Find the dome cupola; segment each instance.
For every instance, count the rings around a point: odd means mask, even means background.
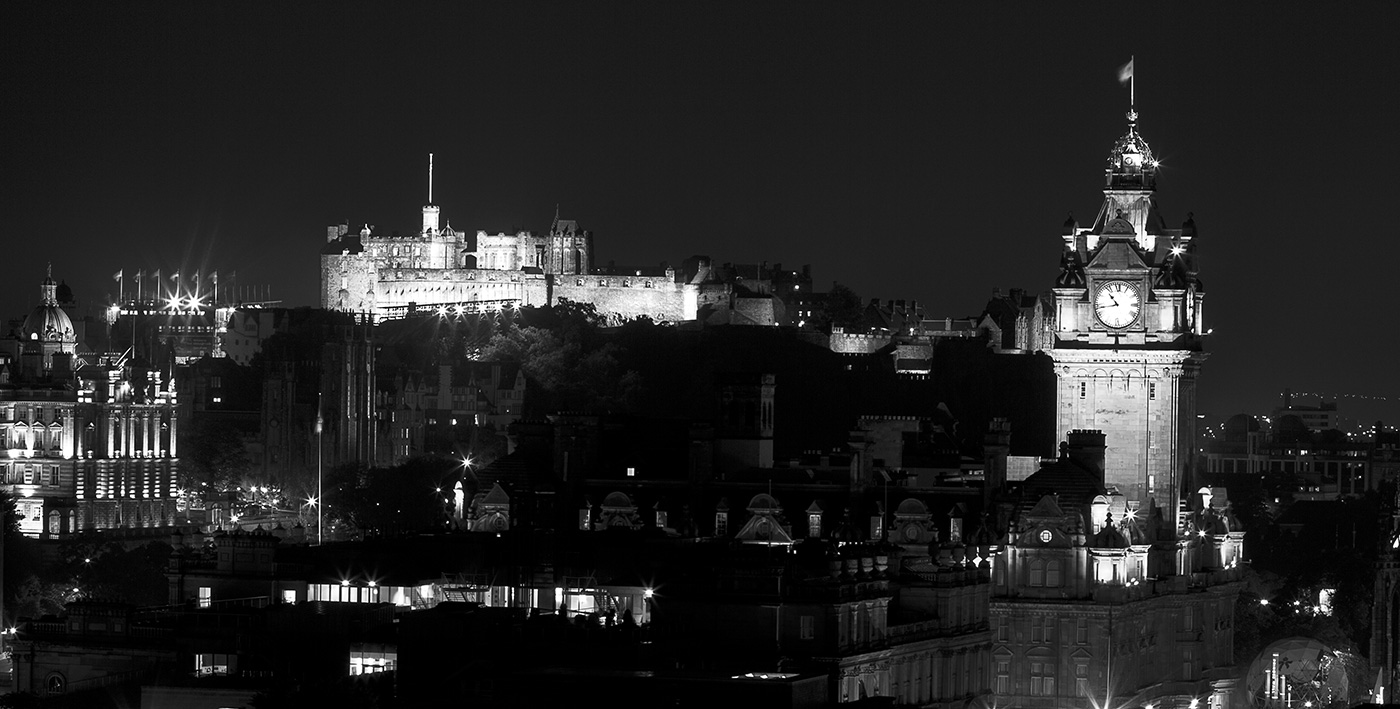
[[[22,329],[23,336],[27,341],[54,342],[64,344],[71,344],[76,342],[75,332],[70,317],[60,308],[57,296],[57,284],[52,278],[50,265],[49,272],[41,286],[41,302],[25,320]]]
[[[1158,163],[1146,141],[1137,133],[1136,126],[1138,115],[1134,109],[1127,113],[1129,124],[1128,132],[1117,140],[1107,162],[1106,171],[1106,186],[1112,189],[1154,190]]]

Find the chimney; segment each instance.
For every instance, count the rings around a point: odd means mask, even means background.
[[[1103,431],[1095,430],[1071,430],[1067,436],[1067,447],[1068,457],[1084,466],[1094,473],[1099,483],[1103,483],[1105,472],[1106,437]]]
[[[1007,460],[1010,444],[1010,424],[1007,418],[998,417],[991,419],[983,439],[984,465],[984,501],[990,501],[996,493],[1005,487],[1007,471]],[[990,508],[984,505],[984,509]]]

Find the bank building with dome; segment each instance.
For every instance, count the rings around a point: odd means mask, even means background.
[[[60,300],[60,288],[50,274],[40,284],[40,303],[5,340],[0,355],[0,484],[14,496],[22,533],[34,537],[59,537],[85,530],[161,526],[175,523],[177,422],[173,362],[148,362],[131,354],[89,352]]]

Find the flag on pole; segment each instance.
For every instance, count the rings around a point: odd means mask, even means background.
[[[217,284],[218,280],[218,271],[213,271],[210,275],[210,280]]]
[[[120,283],[123,277],[124,273],[124,269],[116,272],[113,276],[113,280]]]
[[[158,282],[161,278],[161,269],[156,269],[158,270],[154,273],[152,277]]]
[[[1118,70],[1118,79],[1121,84],[1125,84],[1132,80],[1134,75],[1134,59],[1130,59],[1129,62],[1121,66]]]
[[[136,272],[135,278],[139,280],[145,276],[144,270],[138,270],[137,274]]]
[[[180,277],[178,270],[171,275],[170,280],[174,281],[178,281]]]
[[[197,284],[200,280],[200,275],[198,271],[197,271],[193,274],[192,279],[192,281]]]

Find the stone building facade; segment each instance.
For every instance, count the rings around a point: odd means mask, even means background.
[[[175,522],[177,422],[173,359],[161,367],[123,354],[81,353],[71,318],[58,304],[52,277],[42,282],[40,303],[14,334],[0,361],[0,479],[16,499],[23,533],[32,536],[60,536],[87,529],[159,526]]]
[[[1094,707],[1110,706],[1213,707],[1241,706],[1233,665],[1234,604],[1244,584],[1242,561],[1243,534],[1226,501],[1206,489],[1191,497],[1181,530],[1172,529],[1169,516],[1157,507],[1134,510],[1116,489],[1104,484],[1105,445],[1102,431],[1074,431],[1064,445],[1061,458],[1024,480],[1016,496],[1003,502],[1010,519],[998,544],[985,546],[992,560],[993,684],[998,700],[1015,706]]]

